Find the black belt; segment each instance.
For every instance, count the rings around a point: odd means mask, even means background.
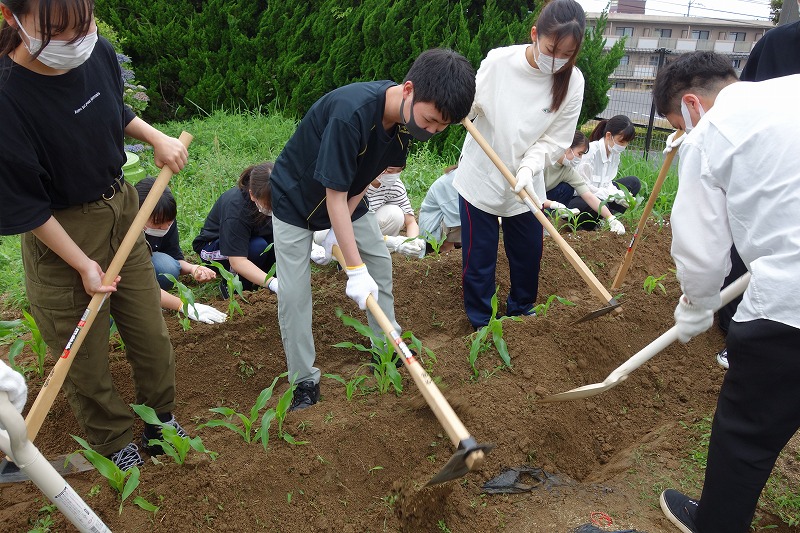
[[[101,195],[102,199],[108,201],[112,199],[116,193],[121,190],[124,183],[124,176],[121,172],[109,186],[106,191]]]

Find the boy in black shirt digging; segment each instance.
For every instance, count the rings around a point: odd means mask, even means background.
[[[386,81],[355,83],[332,91],[316,102],[306,115],[276,161],[272,176],[272,204],[277,270],[281,276],[281,291],[278,301],[278,314],[290,380],[297,384],[291,410],[306,408],[318,402],[320,370],[314,366],[315,352],[311,331],[312,309],[309,262],[314,231],[332,228],[323,244],[329,262],[333,244],[338,244],[348,266],[346,294],[366,310],[366,299],[371,294],[397,330],[402,330],[395,320],[390,257],[374,215],[363,198],[367,186],[388,167],[404,166],[411,137],[424,141],[467,116],[473,102],[475,90],[475,72],[467,60],[451,50],[433,49],[422,53],[415,61],[402,84]],[[369,312],[369,326],[380,335],[382,330]]]

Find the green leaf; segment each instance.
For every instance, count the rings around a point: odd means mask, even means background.
[[[269,439],[269,428],[276,414],[274,409],[268,409],[263,415],[261,420],[261,424],[256,434],[256,440],[260,440],[265,451],[268,449]]]
[[[296,441],[293,436],[287,433],[283,433],[282,438],[288,443],[294,445],[303,445],[308,444],[309,441]]]
[[[138,486],[140,481],[140,471],[137,466],[133,466],[124,473],[128,479],[125,483],[124,489],[122,493],[122,501],[126,500]]]
[[[217,407],[215,408],[210,408],[209,411],[217,413],[227,417],[229,417],[236,413],[237,412],[228,407]]]
[[[510,368],[512,366],[510,356],[508,350],[506,341],[500,336],[494,336],[493,338],[495,346],[502,360],[506,366]]]
[[[333,379],[346,386],[347,386],[348,382],[343,378],[339,375],[333,374],[326,374],[328,373],[324,374],[322,376],[330,379]],[[340,347],[335,345],[334,345],[334,347]]]
[[[158,417],[154,409],[146,405],[142,404],[129,404],[134,411],[145,423],[162,427],[165,425]]]
[[[133,501],[133,503],[141,508],[146,511],[151,512],[154,514],[159,511],[160,507],[150,503],[145,499],[141,496],[136,496]]]

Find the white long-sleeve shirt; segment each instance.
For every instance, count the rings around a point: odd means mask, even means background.
[[[733,242],[752,277],[733,320],[742,322],[763,318],[800,328],[800,192],[800,167],[797,163],[795,134],[800,123],[800,107],[785,99],[800,93],[800,74],[756,83],[736,82],[720,91],[713,106],[686,137],[680,148],[679,186],[671,217],[673,232],[672,252],[683,291],[692,303],[704,308],[713,308],[719,305],[719,291],[730,268],[729,251]]]
[[[557,111],[551,111],[553,76],[545,74],[530,65],[525,56],[526,45],[517,45],[491,50],[481,64],[476,77],[476,93],[472,111],[476,114],[474,125],[514,175],[521,166],[527,166],[536,174],[557,160],[571,144],[582,103],[584,84],[583,76],[577,68],[573,68],[566,97]],[[454,187],[470,204],[488,213],[499,216],[513,216],[528,211],[527,207],[516,200],[517,196],[502,175],[475,140],[468,134],[464,143]],[[546,198],[543,179],[534,179],[534,190],[541,199]]]
[[[620,163],[620,154],[615,152],[607,153],[604,137],[600,139],[589,143],[589,150],[582,158],[580,163],[576,169],[580,175],[587,179],[587,183],[592,191],[602,200],[607,198],[606,188],[612,185],[612,181],[617,175]]]

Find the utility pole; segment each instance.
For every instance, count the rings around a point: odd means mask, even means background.
[[[646,136],[645,141],[645,147],[644,156],[646,161],[648,159],[652,141],[652,135],[654,124],[654,120],[656,111],[655,106],[655,101],[653,98],[651,102],[651,107]],[[666,55],[669,51],[665,48],[660,48],[655,50],[659,56],[656,75],[663,65],[664,64]]]
[[[687,7],[687,15],[685,16],[689,17],[690,15],[690,8],[691,10],[692,5],[696,4],[699,6],[703,6],[695,0],[688,0]]]

